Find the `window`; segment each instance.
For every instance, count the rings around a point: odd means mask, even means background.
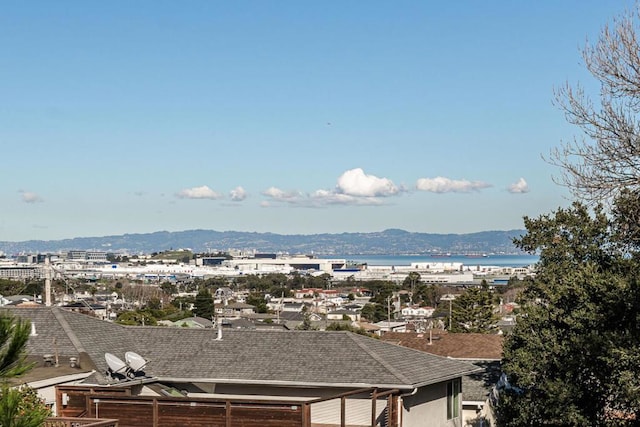
[[[460,405],[461,381],[460,379],[456,379],[447,383],[447,419],[451,419],[459,417]]]

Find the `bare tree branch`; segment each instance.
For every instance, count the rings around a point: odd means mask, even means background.
[[[595,44],[587,44],[582,52],[586,68],[600,84],[599,98],[595,103],[579,84],[574,86],[567,83],[555,91],[555,104],[563,111],[568,122],[579,127],[583,134],[551,151],[547,161],[562,168],[562,176],[554,178],[556,182],[569,188],[576,198],[589,202],[609,202],[624,189],[640,189],[640,124],[638,116],[640,112],[640,47],[637,42],[640,19],[640,3],[633,10],[628,12],[609,26],[605,26]]]

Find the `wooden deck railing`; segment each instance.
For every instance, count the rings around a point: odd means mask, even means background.
[[[118,427],[118,420],[112,419],[92,418],[58,417],[51,417],[46,420],[43,427]]]

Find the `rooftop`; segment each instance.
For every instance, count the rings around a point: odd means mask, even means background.
[[[430,338],[429,332],[422,333],[408,332],[404,333],[392,332],[388,332],[383,335],[381,339],[387,342],[441,356],[459,359],[480,360],[500,360],[502,356],[503,335],[493,334],[465,333],[449,333],[442,331],[433,331]]]
[[[30,355],[51,354],[54,341],[60,357],[69,357],[85,354],[94,366],[82,366],[96,369],[95,382],[105,383],[110,380],[103,374],[108,370],[104,356],[108,352],[122,358],[126,351],[134,351],[149,361],[145,369],[147,375],[162,379],[303,386],[315,385],[328,386],[389,387],[407,389],[443,381],[476,371],[476,367],[467,363],[437,356],[348,332],[224,330],[222,340],[216,340],[217,332],[207,329],[123,326],[55,307],[5,309],[17,316],[30,319],[36,326],[38,335],[30,337],[27,346]]]

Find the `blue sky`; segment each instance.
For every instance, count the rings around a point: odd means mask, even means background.
[[[553,89],[566,81],[583,83],[589,91],[597,88],[582,66],[580,49],[588,38],[593,40],[606,23],[632,5],[631,1],[365,1],[112,1],[4,2],[0,12],[0,195],[0,240],[11,241],[202,229],[301,234],[380,231],[389,228],[432,233],[456,233],[523,228],[523,215],[536,216],[568,203],[568,192],[551,181],[560,172],[540,157],[579,131],[566,123],[561,112],[552,105]]]

